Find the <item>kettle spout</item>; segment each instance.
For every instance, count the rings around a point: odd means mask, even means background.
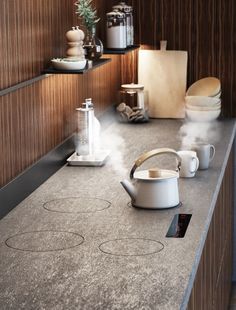
[[[137,194],[137,190],[136,189],[132,183],[125,179],[126,180],[124,180],[120,182],[121,184],[129,195],[131,197],[132,201],[135,201],[136,199]]]

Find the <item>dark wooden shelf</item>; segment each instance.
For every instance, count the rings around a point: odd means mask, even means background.
[[[139,45],[134,45],[125,49],[109,49],[105,48],[104,50],[104,54],[126,54],[139,48],[141,46]]]
[[[52,67],[47,68],[42,71],[42,74],[81,74],[85,73],[90,70],[94,69],[107,63],[108,62],[112,61],[111,60],[110,58],[103,58],[96,60],[92,61],[91,66],[88,62],[84,69],[78,70],[59,70]]]

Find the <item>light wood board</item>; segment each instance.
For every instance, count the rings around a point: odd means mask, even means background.
[[[139,53],[138,76],[138,83],[143,84],[148,93],[149,116],[152,118],[185,118],[185,104],[184,100],[186,92],[187,70],[187,58],[188,56],[186,51],[144,50],[140,50]]]

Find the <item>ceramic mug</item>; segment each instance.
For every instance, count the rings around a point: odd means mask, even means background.
[[[198,169],[199,165],[199,161],[197,155],[198,154],[194,151],[184,150],[180,151],[178,151],[177,154],[181,157],[181,161],[180,174],[179,172],[180,177],[186,178],[190,178],[195,176],[195,174]]]
[[[191,149],[195,151],[196,151],[197,155],[199,159],[199,169],[202,170],[208,169],[209,167],[210,162],[212,161],[215,155],[215,148],[213,145],[205,143],[197,143],[192,145],[191,144]]]

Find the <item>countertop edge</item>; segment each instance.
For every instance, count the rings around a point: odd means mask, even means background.
[[[188,285],[184,294],[182,303],[180,307],[180,310],[186,310],[188,305],[189,300],[194,283],[196,275],[200,261],[207,236],[209,228],[215,208],[218,196],[227,165],[230,153],[232,149],[234,141],[236,138],[235,136],[236,132],[236,121],[235,119],[233,129],[228,147],[226,153],[219,178],[218,181],[213,197],[210,207],[209,213],[206,221],[206,225],[200,241],[198,251],[197,249],[195,260],[192,271],[190,276]]]

